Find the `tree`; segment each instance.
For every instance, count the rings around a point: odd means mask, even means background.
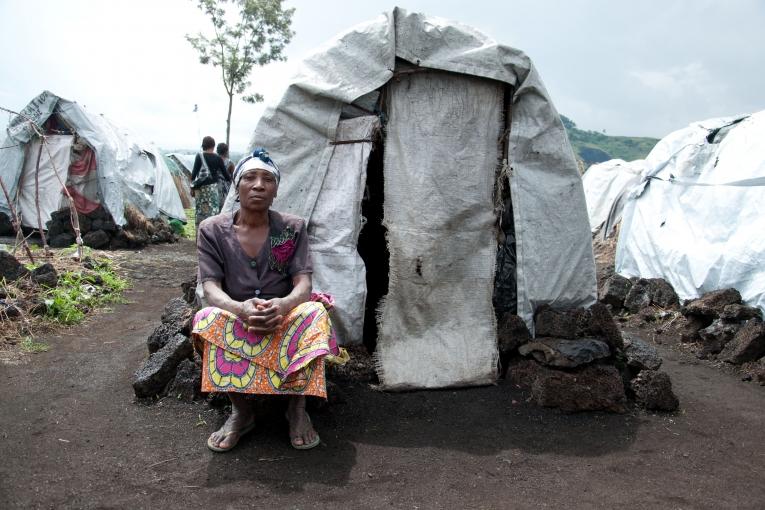
[[[254,66],[263,66],[273,61],[284,61],[283,49],[290,41],[294,33],[290,30],[294,8],[284,9],[281,0],[197,0],[198,8],[211,19],[214,30],[214,37],[208,37],[200,33],[195,36],[187,34],[186,38],[197,51],[201,64],[211,64],[215,67],[220,67],[223,84],[229,99],[226,126],[226,143],[229,144],[232,106],[234,95],[244,93],[251,84],[248,77]],[[241,97],[245,102],[256,103],[263,100],[263,96],[257,93],[252,93]]]

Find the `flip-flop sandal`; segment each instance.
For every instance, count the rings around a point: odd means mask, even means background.
[[[322,442],[318,433],[316,433],[316,437],[312,442],[308,443],[300,444],[296,444],[295,441],[299,437],[290,437],[290,441],[291,445],[294,449],[302,450],[306,450],[311,449],[317,446]],[[309,423],[312,427],[312,423],[309,415],[306,413]],[[289,424],[288,415],[285,412],[285,418]]]
[[[220,446],[216,446],[212,441],[212,435],[208,438],[207,443],[207,447],[212,451],[217,453],[221,453],[226,452],[232,449],[236,446],[243,436],[253,430],[255,426],[254,419],[253,422],[246,426],[241,429],[238,433],[238,437],[236,441],[230,446],[226,448],[221,448]],[[226,437],[231,434],[235,433],[235,431],[230,431],[223,437]]]

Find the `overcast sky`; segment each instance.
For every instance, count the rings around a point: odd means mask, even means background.
[[[469,24],[501,43],[521,49],[534,61],[559,111],[573,119],[581,129],[606,130],[607,134],[660,137],[695,120],[765,110],[765,0],[644,0],[638,3],[600,0],[509,0],[499,1],[413,0],[399,2],[400,7]],[[191,0],[0,0],[0,105],[17,111],[44,89],[81,104],[165,148],[197,148],[200,135],[211,134],[219,141],[225,139],[226,96],[217,68],[202,65],[183,35],[208,30],[210,25]],[[277,101],[301,58],[334,35],[394,7],[395,3],[382,1],[290,0],[287,5],[297,8],[292,25],[296,34],[286,52],[289,60],[256,70],[251,77],[253,89],[265,95],[266,103]],[[233,151],[244,151],[264,105],[249,106],[237,99],[234,104],[231,141]],[[0,126],[6,126],[9,116],[1,114]]]

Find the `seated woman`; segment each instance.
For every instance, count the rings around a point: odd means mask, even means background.
[[[321,442],[305,410],[306,395],[326,397],[324,355],[339,353],[327,311],[321,303],[311,301],[311,265],[305,221],[299,217],[270,210],[280,179],[280,171],[264,150],[260,149],[241,161],[236,168],[233,182],[241,210],[211,217],[200,224],[197,241],[200,278],[209,307],[199,310],[194,319],[193,337],[196,345],[203,345],[202,390],[206,392],[226,392],[232,404],[232,413],[222,428],[209,437],[207,446],[215,452],[227,451],[234,447],[240,438],[254,427],[255,419],[252,408],[245,394],[286,395],[290,397],[286,415],[292,447],[299,449],[313,448]]]

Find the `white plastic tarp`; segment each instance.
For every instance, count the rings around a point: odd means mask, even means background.
[[[709,291],[726,288],[737,288],[746,303],[765,310],[765,238],[761,235],[765,227],[765,110],[744,118],[713,119],[697,123],[669,135],[658,144],[648,157],[650,179],[637,186],[625,206],[616,255],[616,272],[628,276],[665,278],[682,299],[696,298]]]
[[[619,206],[618,198],[624,191],[632,188],[642,181],[646,166],[644,160],[638,160],[627,162],[620,159],[614,159],[602,163],[591,165],[584,174],[582,178],[590,223],[591,233],[595,233],[601,228],[608,218],[614,206]],[[614,223],[618,221],[621,215],[621,208],[613,212]]]
[[[188,175],[190,177],[192,172],[196,154],[171,153],[167,155],[175,160],[179,165]]]
[[[47,138],[47,149],[43,147],[40,138],[33,139],[27,146],[27,155],[25,159],[21,178],[19,198],[17,211],[21,216],[23,226],[38,228],[38,221],[37,208],[39,204],[41,225],[45,228],[46,223],[50,220],[51,214],[61,208],[63,196],[61,182],[66,180],[67,170],[70,163],[71,150],[74,136],[69,135],[55,135]],[[39,164],[39,173],[37,173],[37,161],[38,153],[40,157]]]
[[[533,329],[533,312],[539,305],[548,304],[560,308],[592,305],[596,299],[595,271],[585,199],[576,163],[559,117],[531,61],[519,50],[500,45],[469,27],[437,18],[406,12],[398,8],[372,21],[355,27],[319,49],[303,63],[300,73],[288,88],[277,106],[267,109],[257,126],[250,145],[266,147],[282,170],[282,180],[274,208],[312,219],[334,147],[330,142],[336,139],[339,116],[342,106],[386,84],[393,76],[397,57],[420,66],[499,81],[513,86],[512,117],[507,144],[510,161],[510,183],[517,240],[518,313]],[[480,384],[486,381],[484,367],[476,367],[475,378],[460,384]],[[443,153],[471,151],[472,147],[442,146]],[[434,360],[412,359],[405,362],[418,367]],[[408,200],[398,206],[416,209],[420,205]],[[237,206],[230,193],[225,209],[230,210]],[[463,355],[443,352],[444,357]],[[455,379],[444,385],[457,384]],[[391,274],[399,269],[391,266]]]
[[[92,114],[77,104],[45,91],[30,102],[21,113],[42,125],[54,112],[95,150],[97,163],[98,189],[104,206],[118,225],[125,225],[124,211],[125,203],[130,202],[149,218],[157,217],[161,212],[172,218],[185,219],[185,214],[177,191],[159,150],[151,144],[139,143],[129,134],[119,129],[102,116]],[[0,160],[0,178],[11,187],[11,197],[18,185],[24,159],[24,146],[35,137],[34,132],[21,117],[15,117],[8,126],[5,146],[19,144]],[[0,197],[0,212],[11,213],[4,197]]]
[[[331,314],[340,344],[362,343],[363,324],[366,296],[366,270],[363,261],[356,250],[362,225],[361,207],[366,181],[368,159],[372,148],[371,138],[380,125],[379,119],[374,115],[340,121],[337,134],[339,141],[368,140],[361,142],[335,145],[308,229],[312,258],[315,269],[313,276],[314,291],[331,293],[335,299],[335,307]]]

